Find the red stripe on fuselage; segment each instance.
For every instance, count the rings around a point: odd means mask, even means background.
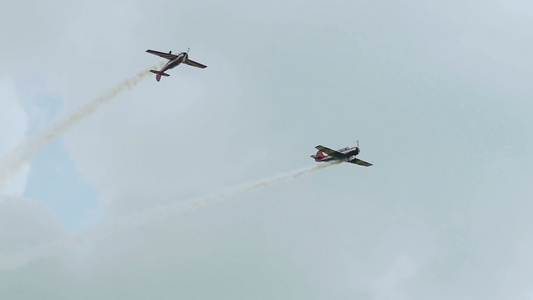
[[[163,67],[159,72],[162,73],[177,66],[183,62],[186,58],[186,54],[183,54],[183,53],[179,55],[175,59],[170,61],[166,64]]]

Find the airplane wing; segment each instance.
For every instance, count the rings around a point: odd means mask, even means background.
[[[354,160],[347,161],[354,164],[356,164],[367,167],[374,165],[372,164],[367,162],[356,158],[352,159]]]
[[[170,60],[174,59],[178,56],[173,54],[161,52],[149,49],[149,50],[145,51],[147,52]]]
[[[183,62],[184,63],[191,66],[195,67],[202,68],[202,69],[208,67],[204,65],[191,60],[187,58],[188,59]]]
[[[335,158],[340,159],[344,159],[348,158],[348,156],[342,153],[332,149],[325,147],[321,145],[319,145],[315,147],[315,148]]]

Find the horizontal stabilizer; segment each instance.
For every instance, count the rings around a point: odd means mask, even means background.
[[[152,73],[164,76],[168,76],[166,77],[170,76],[169,74],[162,72],[156,71],[158,70],[150,70],[151,73],[152,71]]]

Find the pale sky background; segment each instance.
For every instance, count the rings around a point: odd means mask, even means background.
[[[209,67],[203,70],[179,65],[157,84],[153,75],[108,103],[44,149],[15,176],[0,184],[0,260],[9,263],[12,257],[87,231],[132,213],[140,215],[163,205],[187,205],[196,198],[316,164],[310,157],[319,143],[336,149],[361,142],[360,158],[375,164],[370,168],[341,164],[166,219],[95,238],[82,238],[81,243],[0,271],[0,299],[533,299],[533,223],[531,219],[533,187],[533,102],[533,4],[529,1],[247,1],[2,1],[0,7],[0,154],[7,155],[24,138],[30,138],[55,120],[66,117],[126,79],[162,60],[145,52],[146,48],[178,53],[190,47],[190,58]]]

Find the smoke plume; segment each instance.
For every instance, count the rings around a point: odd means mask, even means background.
[[[28,162],[42,149],[57,139],[70,129],[80,121],[96,112],[102,105],[111,101],[124,91],[133,87],[148,75],[150,69],[161,67],[161,63],[142,72],[131,78],[127,79],[112,89],[102,96],[98,97],[88,104],[80,109],[74,112],[65,119],[56,121],[47,128],[37,133],[33,136],[28,138],[22,142],[8,154],[0,160],[0,183],[17,174],[24,165]]]
[[[226,191],[194,199],[183,205],[176,203],[166,205],[143,211],[102,223],[87,231],[50,243],[42,245],[38,247],[9,257],[5,255],[0,257],[0,269],[16,269],[22,267],[31,261],[40,258],[58,255],[69,248],[81,244],[96,240],[122,232],[126,230],[157,222],[162,222],[170,218],[175,217],[183,212],[215,204],[225,199],[231,198],[245,193],[250,192],[279,183],[295,179],[306,174],[312,173],[320,170],[340,163],[340,160],[335,162],[326,163],[265,179],[240,187]]]

